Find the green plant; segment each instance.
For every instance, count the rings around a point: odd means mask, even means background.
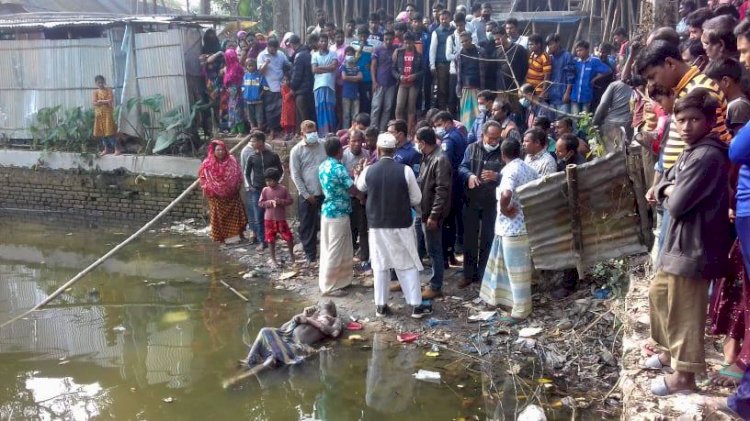
[[[189,143],[192,149],[192,141],[196,134],[193,125],[197,113],[210,107],[210,105],[202,101],[199,101],[191,106],[190,113],[186,114],[180,108],[176,108],[166,113],[159,119],[159,123],[161,130],[156,139],[152,152],[157,154],[169,148],[177,143],[183,145]]]
[[[600,157],[605,155],[606,153],[600,130],[593,122],[593,114],[586,112],[579,113],[579,119],[577,125],[578,131],[583,134],[589,145],[590,150],[589,157]]]
[[[37,148],[41,146],[44,150],[79,151],[86,152],[87,144],[93,135],[94,113],[93,109],[85,109],[81,106],[64,109],[59,104],[58,106],[42,108],[34,115],[29,129],[33,139],[32,147]]]
[[[613,296],[618,297],[622,297],[627,290],[629,283],[628,266],[626,261],[622,259],[616,259],[608,261],[602,262],[595,265],[592,269],[591,274],[594,279],[602,283],[601,288],[609,288],[612,292]]]
[[[148,150],[150,146],[154,143],[156,134],[158,127],[154,126],[154,118],[161,114],[164,101],[164,97],[160,94],[155,95],[141,98],[135,97],[128,99],[123,106],[116,107],[115,112],[115,116],[119,116],[122,111],[126,112],[128,116],[135,110],[137,114],[138,127],[132,124],[128,118],[120,119],[126,123],[139,138],[146,140],[146,146],[144,150]]]

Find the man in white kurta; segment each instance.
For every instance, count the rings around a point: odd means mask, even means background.
[[[362,174],[357,178],[356,186],[358,190],[368,194],[366,208],[369,230],[370,256],[374,277],[376,316],[381,317],[391,314],[387,304],[389,292],[390,269],[394,269],[398,277],[406,302],[413,307],[412,317],[419,318],[431,313],[431,304],[422,304],[419,273],[423,268],[417,249],[416,235],[412,225],[412,208],[418,208],[421,202],[421,193],[414,174],[410,168],[393,160],[393,155],[396,148],[396,139],[389,132],[378,136],[377,147],[380,161],[365,168]]]

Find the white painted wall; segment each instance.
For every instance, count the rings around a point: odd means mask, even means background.
[[[96,171],[111,172],[119,169],[123,169],[132,173],[156,176],[196,177],[200,163],[200,159],[169,156],[107,155],[102,157],[72,153],[15,150],[0,150],[0,167],[12,167],[31,168],[35,166],[40,166],[55,170],[81,169],[85,171]]]

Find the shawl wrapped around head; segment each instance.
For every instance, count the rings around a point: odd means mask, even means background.
[[[227,49],[224,54],[225,64],[226,67],[223,80],[224,86],[240,86],[242,83],[244,75],[244,71],[239,61],[236,50],[232,49]]]
[[[208,154],[206,158],[201,164],[199,170],[199,181],[205,195],[209,197],[230,197],[236,194],[242,182],[242,173],[241,168],[235,157],[230,154],[225,145],[221,140],[212,140],[208,149]],[[226,150],[226,154],[223,160],[219,160],[215,155],[215,149],[220,146]]]

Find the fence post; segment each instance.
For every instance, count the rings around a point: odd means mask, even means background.
[[[576,268],[580,279],[584,277],[584,271],[582,259],[583,251],[583,245],[578,188],[577,173],[577,165],[571,164],[566,166],[566,179],[568,204],[571,220],[572,242],[573,254],[576,261]]]

